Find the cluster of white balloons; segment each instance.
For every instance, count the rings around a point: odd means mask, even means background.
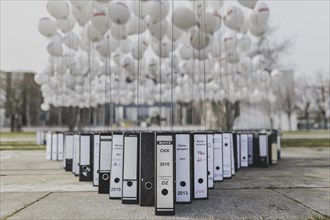
[[[133,0],[129,1],[103,0],[52,0],[47,2],[47,9],[51,17],[40,19],[38,28],[40,33],[48,38],[47,50],[50,56],[49,63],[44,71],[35,75],[35,80],[40,86],[45,101],[40,107],[45,111],[50,110],[48,105],[87,108],[112,102],[117,104],[146,103],[151,105],[156,102],[187,102],[204,99],[217,101],[228,99],[233,102],[240,99],[247,99],[256,102],[260,102],[262,92],[253,86],[262,79],[266,86],[270,81],[271,74],[266,74],[264,68],[267,63],[261,54],[251,57],[251,51],[256,49],[256,40],[266,32],[269,15],[269,8],[265,2],[254,0],[240,0],[236,2],[219,0],[192,0],[188,1],[164,0]]]

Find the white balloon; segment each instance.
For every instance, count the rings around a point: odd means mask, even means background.
[[[120,44],[120,48],[123,53],[125,54],[130,52],[133,48],[133,44],[131,40],[125,39],[127,40],[122,40]]]
[[[41,18],[39,21],[38,28],[39,32],[43,35],[47,37],[49,37],[53,36],[56,32],[56,22],[48,18]]]
[[[238,68],[239,66],[239,72],[243,74],[251,74],[253,70],[252,63],[252,61],[250,57],[246,56],[242,58],[241,58],[240,62]]]
[[[133,58],[137,60],[141,60],[143,58],[144,54],[144,50],[140,49],[140,50],[136,47],[135,46],[131,52]]]
[[[225,34],[223,37],[223,42],[225,47],[225,51],[228,52],[230,52],[236,50],[237,44],[237,36],[235,32],[230,31],[226,33]]]
[[[109,15],[112,21],[117,24],[120,25],[126,24],[128,21],[130,17],[130,12],[128,7],[125,3],[118,1],[114,1],[110,3],[109,10]]]
[[[67,2],[65,1],[55,0],[57,1],[48,1],[47,4],[47,9],[48,11],[54,18],[59,19],[66,19],[69,15],[69,6]]]
[[[208,56],[208,52],[207,48],[199,50],[194,49],[193,54],[194,58],[201,61],[204,60],[208,59],[209,58]]]
[[[280,70],[276,69],[275,69],[271,71],[271,76],[274,78],[278,77],[282,74]]]
[[[50,107],[48,103],[42,103],[40,106],[41,110],[44,111],[49,111]]]
[[[127,33],[128,35],[141,34],[145,32],[146,30],[146,25],[144,20],[134,15],[131,15],[131,17],[127,25]]]
[[[177,40],[182,36],[183,32],[183,31],[175,26],[176,25],[170,24],[167,32],[166,35],[169,39],[175,41]]]
[[[88,39],[93,42],[97,42],[101,40],[102,39],[102,35],[90,24],[88,25],[86,30]]]
[[[96,11],[102,12],[106,12],[107,10],[107,5],[106,3],[108,2],[102,2],[95,0],[97,1],[93,1],[93,6]]]
[[[89,4],[89,1],[87,0],[70,0],[71,4],[76,7],[76,8],[81,9],[85,7]]]
[[[207,11],[209,11],[213,13],[215,13],[219,12],[220,8],[223,6],[224,0],[219,0],[215,1],[213,0],[209,0],[208,3],[207,7]]]
[[[131,0],[130,9],[133,13],[134,14],[140,18],[145,18],[148,14],[147,5],[149,1],[134,1],[136,0],[132,1]]]
[[[112,24],[111,30],[111,34],[115,39],[120,40],[125,39],[127,35],[126,28],[127,27],[123,25],[119,25],[114,23],[115,24]]]
[[[254,71],[263,70],[265,67],[266,63],[265,59],[263,55],[258,55],[254,56],[252,60],[253,66]]]
[[[188,45],[184,44],[181,44],[181,46],[179,50],[179,53],[182,59],[187,60],[188,60],[192,57],[193,51],[192,47]]]
[[[251,47],[251,38],[250,40],[249,36],[246,35],[242,37],[238,42],[238,47],[239,51],[243,53],[243,52],[247,52]]]
[[[199,24],[200,28],[203,32],[208,34],[212,34],[218,30],[220,28],[221,24],[221,19],[217,14],[213,14],[208,12],[206,12],[204,16],[202,16],[199,20]]]
[[[63,51],[62,46],[61,44],[50,42],[47,47],[47,51],[48,51],[50,55],[55,56],[57,57],[62,56]]]
[[[92,16],[92,12],[91,8],[87,6],[88,7],[86,7],[79,9],[75,7],[72,7],[72,13],[76,19],[80,26],[84,26],[91,18]]]
[[[238,0],[238,2],[242,5],[251,9],[253,9],[255,6],[258,0]]]
[[[66,33],[70,31],[74,28],[76,22],[75,18],[71,15],[70,15],[65,19],[58,19],[57,21],[57,25],[58,29],[59,29],[64,33]]]
[[[95,29],[96,30],[102,35],[104,35],[109,29],[111,25],[111,23],[107,18],[107,14],[104,12],[98,12],[94,13],[91,19],[92,24]]]
[[[249,29],[251,34],[257,37],[261,37],[262,36],[266,33],[267,29],[267,24],[261,25],[254,25],[251,23],[250,22],[250,27]]]
[[[164,58],[168,58],[170,54],[171,50],[171,45],[172,47],[171,41],[166,38],[164,38],[164,40],[162,42],[158,43],[154,43],[152,48],[153,50],[159,57]]]
[[[239,30],[242,26],[244,22],[244,16],[243,11],[239,8],[235,6],[232,6],[228,8],[226,12],[224,22],[227,27],[234,30]]]
[[[241,60],[240,59],[239,55],[237,51],[230,51],[232,52],[228,52],[226,55],[227,61],[232,64],[237,63]]]
[[[180,29],[186,30],[192,27],[196,24],[196,17],[192,10],[186,7],[179,7],[175,9],[172,16],[172,21],[174,25]]]
[[[63,43],[69,48],[74,50],[78,50],[79,49],[80,41],[80,40],[78,36],[75,32],[72,31],[70,32],[65,35],[64,35],[63,39]]]
[[[168,28],[168,22],[166,19],[156,23],[150,23],[147,25],[150,32],[157,40],[161,41],[164,36],[166,35]]]
[[[269,14],[270,14],[268,5],[264,2],[259,2],[255,8],[253,13],[251,13],[250,17],[250,21],[253,25],[257,26],[262,25],[265,26],[269,18]]]
[[[196,16],[199,17],[203,17],[207,7],[207,2],[203,0],[192,0],[193,6],[193,10]]]
[[[201,50],[206,48],[209,44],[209,36],[203,33],[200,29],[196,28],[192,33],[191,40],[190,38],[192,47],[198,50]]]
[[[249,21],[249,17],[247,17],[245,16],[243,25],[241,27],[238,31],[243,34],[246,34],[249,29],[249,24],[250,26]]]
[[[147,3],[147,7],[146,10],[147,10],[150,17],[153,22],[157,22],[161,20],[165,19],[168,14],[170,9],[170,5],[168,0],[152,0]]]

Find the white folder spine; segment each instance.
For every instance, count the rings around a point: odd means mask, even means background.
[[[223,179],[223,155],[222,138],[222,134],[214,134],[214,181],[222,181]]]

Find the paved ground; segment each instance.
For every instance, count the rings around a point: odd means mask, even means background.
[[[215,185],[215,189],[209,191],[209,200],[195,201],[191,204],[176,206],[176,218],[202,218],[211,219],[215,218],[232,219],[305,219],[312,217],[330,217],[330,148],[288,148],[283,150],[283,159],[278,165],[267,168],[254,168],[242,169],[231,179]],[[154,208],[139,207],[138,205],[122,205],[119,200],[109,200],[108,195],[98,195],[95,188],[89,183],[79,183],[77,178],[73,177],[70,173],[65,173],[61,168],[62,162],[46,161],[43,151],[1,151],[1,195],[0,214],[2,218],[15,219],[127,219],[135,218],[142,219],[161,218],[154,215]]]

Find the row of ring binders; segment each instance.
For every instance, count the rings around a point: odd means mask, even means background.
[[[280,134],[277,130],[263,131],[252,131],[216,132],[192,132],[188,131],[176,132],[136,132],[132,131],[126,132],[48,132],[46,136],[46,159],[51,160],[63,160],[63,169],[79,177],[79,181],[90,181],[98,190],[98,194],[108,194],[110,199],[121,199],[123,204],[138,204],[142,206],[155,206],[155,215],[175,215],[175,203],[190,203],[196,199],[208,199],[210,189],[214,188],[216,182],[220,182],[231,178],[241,169],[249,167],[265,167],[276,164],[280,158]]]

